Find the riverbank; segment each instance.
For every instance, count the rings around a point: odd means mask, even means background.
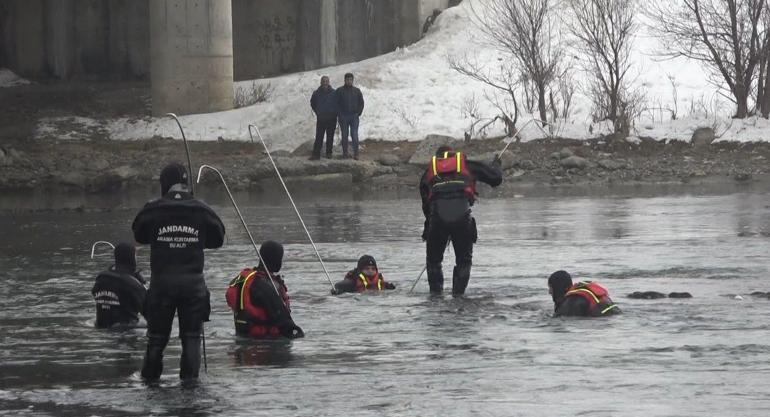
[[[663,143],[649,139],[630,141],[599,138],[591,140],[548,139],[511,144],[502,159],[506,182],[495,193],[501,195],[513,195],[517,189],[594,185],[654,184],[718,182],[743,184],[767,180],[770,175],[770,144],[721,142],[700,145],[678,142]],[[0,150],[0,191],[37,189],[78,190],[88,193],[114,193],[154,184],[163,165],[170,161],[185,161],[182,141],[155,138],[141,141],[22,141],[7,143]],[[399,142],[368,140],[362,142],[361,160],[324,159],[308,162],[309,142],[293,152],[276,151],[273,155],[290,189],[306,191],[352,189],[364,190],[414,188],[432,153],[441,144],[448,143],[467,153],[471,159],[488,161],[505,146],[502,139],[474,140],[468,143],[441,136],[431,136],[422,141],[403,141]],[[251,143],[236,141],[213,142],[192,142],[190,146],[195,167],[204,163],[220,168],[232,189],[269,192],[279,185],[262,147]],[[481,187],[482,193],[489,193],[488,187]],[[215,181],[209,175],[204,181]]]

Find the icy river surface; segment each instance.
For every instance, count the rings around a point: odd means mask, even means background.
[[[20,199],[5,198],[0,216],[0,415],[17,416],[568,416],[770,416],[770,299],[749,294],[770,289],[770,192],[756,189],[721,192],[610,192],[571,196],[556,194],[483,199],[474,208],[480,236],[474,252],[473,276],[465,298],[428,297],[425,276],[410,295],[408,289],[424,265],[424,245],[420,240],[422,215],[416,195],[385,195],[363,198],[346,195],[299,199],[298,204],[334,282],[365,253],[375,256],[385,277],[399,287],[386,294],[330,296],[330,286],[285,196],[235,195],[256,240],[275,239],[287,245],[283,273],[291,294],[295,321],[306,331],[306,338],[290,342],[259,343],[237,340],[224,294],[228,281],[242,268],[256,264],[254,252],[227,197],[210,187],[197,193],[221,214],[229,230],[224,248],[206,253],[206,279],[212,294],[212,319],[206,326],[207,372],[196,387],[181,386],[178,380],[179,341],[173,338],[166,352],[165,373],[159,387],[144,387],[138,376],[144,349],[144,331],[113,332],[93,329],[94,304],[89,293],[96,273],[111,264],[111,254],[103,246],[92,261],[88,254],[94,240],[130,240],[130,224],[145,196],[106,197],[81,203],[110,210],[44,210],[63,201],[36,197],[30,210],[18,210]],[[607,319],[551,319],[553,307],[545,283],[549,273],[564,268],[580,279],[594,279],[605,285],[625,314]],[[627,294],[644,290],[691,292],[693,299],[633,300]],[[149,271],[149,249],[138,250],[140,268]],[[448,251],[444,268],[451,278],[453,254]]]

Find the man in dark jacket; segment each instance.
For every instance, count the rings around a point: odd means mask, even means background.
[[[178,312],[179,335],[182,343],[180,379],[194,379],[198,377],[201,353],[200,346],[203,322],[208,320],[210,309],[209,293],[204,280],[204,248],[219,248],[223,244],[225,228],[217,214],[203,202],[195,199],[188,189],[188,174],[183,166],[175,163],[165,167],[160,174],[161,192],[162,197],[148,202],[135,218],[132,227],[135,239],[138,243],[151,245],[151,263],[152,279],[148,293],[145,314],[148,324],[148,344],[141,376],[147,381],[155,381],[161,377],[163,364],[163,352],[168,342],[175,312]]]
[[[464,154],[454,151],[451,147],[441,146],[420,181],[420,190],[423,211],[426,220],[422,239],[426,241],[426,266],[430,292],[439,295],[443,290],[444,281],[442,265],[445,248],[451,238],[456,258],[453,273],[452,295],[462,295],[467,287],[471,270],[473,245],[477,239],[477,232],[475,220],[471,214],[471,207],[475,200],[475,185],[477,180],[495,187],[502,183],[502,172],[497,158],[491,166],[476,161],[466,160]]]
[[[349,158],[348,147],[348,136],[350,135],[352,139],[353,149],[353,158],[358,160],[359,140],[358,132],[359,124],[359,119],[364,109],[364,100],[361,90],[353,86],[354,76],[350,72],[345,75],[345,84],[336,90],[338,115],[342,136],[343,158]]]
[[[548,279],[548,287],[554,303],[554,317],[565,316],[596,317],[620,314],[621,310],[610,298],[607,289],[595,282],[589,281],[573,284],[571,275],[567,271],[559,270],[550,275]]]
[[[337,110],[336,91],[330,86],[329,76],[323,76],[319,88],[313,92],[310,103],[311,107],[317,118],[315,141],[313,151],[310,160],[319,160],[324,138],[326,134],[326,158],[330,159],[332,155],[333,144],[337,121]]]
[[[146,293],[144,285],[145,281],[141,275],[136,269],[135,247],[127,243],[119,243],[114,250],[115,263],[97,276],[92,291],[96,306],[96,327],[102,328],[119,327],[135,327],[139,321],[139,315],[143,310]]]

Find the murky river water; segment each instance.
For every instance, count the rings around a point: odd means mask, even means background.
[[[360,200],[349,196],[300,201],[300,207],[335,282],[364,252],[375,256],[384,275],[400,287],[395,293],[329,297],[329,285],[287,202],[279,193],[272,201],[238,194],[242,209],[257,240],[276,239],[287,243],[284,273],[292,296],[295,321],[305,329],[307,338],[289,343],[237,342],[224,297],[225,284],[243,267],[255,264],[253,251],[228,201],[211,189],[198,191],[225,219],[229,235],[224,249],[207,252],[207,281],[212,292],[213,318],[206,328],[208,371],[197,388],[182,387],[177,380],[179,344],[174,338],[167,350],[165,375],[160,387],[146,388],[138,378],[145,343],[142,330],[119,333],[95,330],[90,290],[95,274],[112,262],[106,250],[91,261],[88,254],[92,241],[128,239],[131,221],[142,200],[133,197],[87,203],[111,207],[110,212],[3,212],[0,218],[0,336],[0,415],[115,416],[131,415],[466,416],[757,416],[770,415],[770,299],[747,296],[753,291],[770,291],[770,194],[764,189],[730,193],[590,196],[527,196],[511,199],[485,199],[474,208],[481,236],[475,251],[473,277],[466,298],[428,298],[425,277],[411,296],[406,290],[424,265],[420,208],[412,194]],[[580,278],[592,278],[605,284],[626,314],[608,319],[554,319],[545,277],[562,267]],[[631,300],[625,296],[635,290],[690,291],[693,299]],[[140,266],[148,271],[148,249],[139,249]],[[18,204],[4,196],[4,208]],[[744,294],[743,301],[727,294]]]

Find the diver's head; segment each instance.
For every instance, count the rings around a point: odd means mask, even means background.
[[[551,293],[554,303],[558,303],[562,300],[569,289],[573,284],[571,275],[562,269],[551,274],[548,279],[549,295]]]

